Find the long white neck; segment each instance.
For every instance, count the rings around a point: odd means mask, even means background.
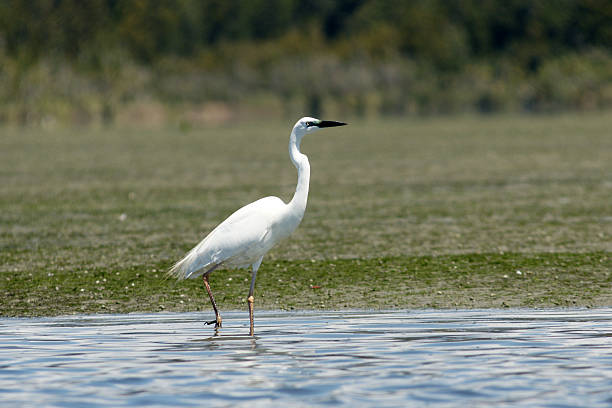
[[[295,193],[289,204],[290,211],[301,219],[306,209],[309,188],[310,170],[310,166],[307,156],[300,152],[300,138],[296,136],[294,131],[292,131],[289,144],[289,154],[291,160],[297,169],[298,173],[298,179]]]

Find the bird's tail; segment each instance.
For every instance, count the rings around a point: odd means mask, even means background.
[[[179,280],[183,280],[189,278],[194,272],[193,268],[195,259],[197,255],[194,250],[190,250],[183,258],[178,261],[168,270],[167,275],[171,277],[175,278]]]

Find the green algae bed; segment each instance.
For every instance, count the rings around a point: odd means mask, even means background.
[[[301,148],[310,158],[312,170],[309,202],[305,217],[295,234],[268,253],[258,275],[255,305],[258,309],[427,308],[612,306],[612,116],[609,112],[589,115],[473,117],[352,121],[350,126],[320,132],[305,138]],[[292,121],[270,124],[248,123],[183,131],[172,129],[0,129],[0,314],[4,316],[40,316],[79,313],[115,313],[157,311],[212,311],[200,279],[177,282],[165,277],[166,269],[238,207],[269,194],[291,199],[297,176],[286,151]],[[210,281],[221,310],[245,308],[250,276],[249,270],[214,271]]]

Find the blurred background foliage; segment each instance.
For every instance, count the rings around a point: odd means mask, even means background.
[[[383,0],[247,0],[3,0],[0,4],[0,123],[30,125],[77,124],[85,125],[130,124],[153,126],[174,123],[187,126],[226,122],[240,117],[291,118],[305,114],[338,116],[419,115],[474,112],[548,112],[609,109],[612,105],[612,0],[419,0],[405,1]]]

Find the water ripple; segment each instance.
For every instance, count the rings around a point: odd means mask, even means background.
[[[83,316],[30,319],[0,319],[0,401],[3,406],[200,406],[370,406],[501,406],[582,407],[609,406],[612,402],[612,309],[584,310],[510,310],[349,312],[257,312],[256,338],[247,337],[246,313],[238,312],[224,314],[224,328],[217,336],[201,322],[210,317],[198,313]]]

